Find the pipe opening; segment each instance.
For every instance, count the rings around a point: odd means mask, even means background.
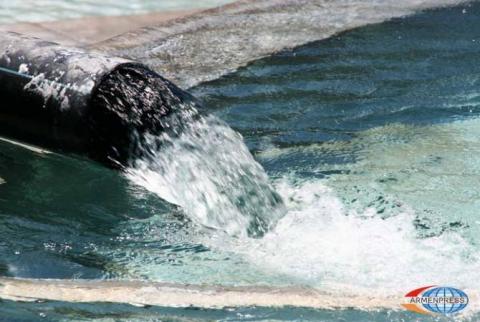
[[[88,145],[90,157],[103,163],[107,163],[113,166],[124,165],[134,156],[142,153],[138,145],[145,133],[157,135],[169,129],[170,125],[166,119],[170,114],[181,108],[190,100],[189,96],[173,84],[156,73],[143,66],[131,64],[126,64],[118,67],[113,71],[104,76],[99,85],[95,87],[90,100],[87,121],[90,134]]]

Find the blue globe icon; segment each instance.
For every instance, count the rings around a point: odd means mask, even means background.
[[[467,306],[468,302],[468,297],[466,293],[458,289],[450,287],[439,287],[428,290],[424,293],[422,297],[427,298],[443,298],[444,300],[437,303],[427,303],[423,304],[424,308],[432,312],[437,313],[446,314],[450,314],[458,312],[462,310]],[[456,298],[458,302],[452,301],[448,301],[452,298]],[[463,302],[458,301],[459,299],[463,299]]]

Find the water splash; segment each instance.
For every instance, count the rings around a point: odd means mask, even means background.
[[[140,66],[122,66],[103,79],[94,96],[94,106],[102,106],[92,111],[100,110],[91,119],[106,121],[98,125],[100,137],[107,138],[102,145],[110,148],[100,148],[100,152],[109,151],[107,156],[126,170],[127,177],[133,182],[157,194],[168,202],[178,205],[191,220],[203,226],[225,231],[233,235],[247,234],[251,236],[260,236],[270,228],[283,213],[283,205],[280,197],[273,189],[264,170],[253,158],[240,135],[223,122],[213,116],[203,116],[197,109],[197,104],[193,98],[159,75]],[[114,128],[102,128],[101,124],[115,124]],[[96,137],[95,144],[102,146]]]
[[[348,208],[335,193],[321,180],[309,180],[295,183],[288,179],[284,179],[275,185],[280,194],[286,202],[288,213],[278,221],[277,225],[260,240],[254,240],[250,238],[211,237],[203,241],[213,249],[232,252],[243,258],[246,263],[274,275],[283,274],[283,283],[296,285],[302,284],[337,293],[344,291],[359,294],[372,291],[389,296],[399,296],[420,284],[444,284],[477,289],[479,284],[471,280],[471,272],[480,269],[477,249],[458,232],[447,232],[438,236],[419,239],[414,224],[415,212],[407,206],[403,207],[398,215],[383,219],[374,208],[370,208],[361,213]],[[449,265],[444,265],[447,258]]]
[[[281,198],[273,189],[266,174],[260,164],[256,162],[245,145],[241,136],[222,121],[213,116],[201,116],[193,106],[185,106],[168,118],[169,130],[158,135],[144,134],[140,142],[141,156],[133,160],[126,174],[131,181],[157,194],[168,202],[181,206],[185,214],[195,222],[204,226],[224,231],[231,235],[239,235],[260,236],[270,229],[284,213],[284,207]]]

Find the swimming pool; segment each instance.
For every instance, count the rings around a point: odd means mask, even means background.
[[[234,73],[192,89],[207,111],[224,120],[242,135],[249,149],[269,175],[272,185],[285,202],[288,212],[263,238],[233,236],[197,225],[199,219],[187,213],[188,203],[178,207],[159,198],[167,196],[154,177],[143,178],[136,173],[128,178],[85,160],[58,155],[40,155],[0,142],[0,177],[6,181],[0,186],[0,274],[8,276],[42,278],[116,278],[201,284],[246,285],[313,286],[334,292],[344,290],[403,296],[407,291],[425,284],[452,284],[461,288],[478,289],[479,254],[478,183],[480,172],[478,65],[480,31],[476,27],[480,12],[480,4],[472,4],[432,10],[409,17],[364,27],[257,61]],[[379,321],[426,320],[415,315],[401,312],[323,311],[296,309],[179,310],[164,308],[136,308],[120,305],[75,305],[64,303],[19,304],[7,302],[0,304],[0,313],[21,317],[42,314],[53,319],[156,319],[161,318],[246,320],[250,319]],[[180,182],[170,181],[173,189],[181,187]],[[176,154],[186,160],[189,154]]]

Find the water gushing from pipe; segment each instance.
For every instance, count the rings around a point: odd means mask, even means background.
[[[133,182],[144,187],[170,202],[180,206],[188,217],[195,222],[208,227],[225,231],[233,235],[262,236],[285,212],[280,196],[274,191],[264,170],[253,158],[240,135],[233,130],[225,123],[213,116],[201,115],[193,99],[187,100],[183,94],[159,75],[137,67],[133,68],[124,67],[111,73],[104,79],[94,95],[92,114],[90,125],[103,133],[99,136],[102,141],[96,143],[100,151],[111,149],[110,156],[120,164],[125,166],[127,175]],[[108,122],[117,127],[102,129],[101,125]]]
[[[242,235],[246,233],[251,236],[260,236],[270,229],[285,212],[283,202],[271,185],[268,177],[260,164],[255,161],[243,141],[241,136],[226,124],[214,116],[203,116],[192,105],[183,107],[165,119],[169,124],[168,129],[157,135],[146,133],[140,137],[137,156],[131,162],[126,175],[134,182],[157,194],[164,199],[180,206],[190,219],[205,226],[225,231],[232,235]]]

